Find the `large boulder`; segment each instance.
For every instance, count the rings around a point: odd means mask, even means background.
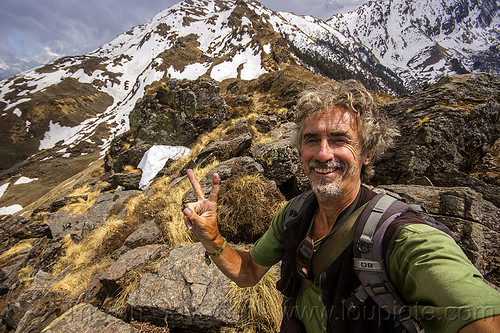
[[[115,263],[108,267],[106,271],[99,277],[101,284],[107,289],[108,294],[112,294],[120,288],[120,281],[126,277],[131,272],[138,270],[160,258],[168,254],[168,245],[149,245],[138,247],[127,252],[120,257]]]
[[[242,120],[227,130],[224,135],[211,142],[200,151],[196,158],[196,164],[202,167],[216,159],[220,161],[224,161],[234,157],[242,156],[245,151],[251,146],[252,140],[252,135],[251,130],[245,120]]]
[[[30,286],[20,294],[14,302],[8,303],[1,315],[4,323],[17,332],[40,332],[43,328],[69,308],[71,300],[67,292],[57,291],[52,291],[51,286],[58,281],[58,278],[46,272],[39,271],[35,276]]]
[[[287,132],[275,140],[253,146],[250,151],[252,157],[264,167],[264,176],[275,181],[286,198],[290,199],[310,188],[308,181],[303,169],[302,163],[296,148],[291,145],[290,128]],[[291,128],[294,125],[289,123]]]
[[[210,131],[226,120],[226,105],[223,98],[219,94],[220,88],[216,82],[201,79],[194,81],[182,80],[184,81],[171,80],[162,85],[152,88],[136,106],[129,115],[131,132],[135,133],[134,137],[145,141],[150,144],[180,146],[188,146],[194,142],[199,134]]]
[[[204,249],[200,243],[193,244],[183,244],[172,249],[169,256],[158,263],[157,273],[147,273],[142,276],[138,289],[132,292],[129,297],[128,303],[131,307],[133,317],[159,325],[164,326],[167,322],[169,328],[182,327],[197,331],[205,331],[209,328],[224,326],[235,326],[240,317],[232,311],[230,302],[225,297],[228,289],[229,281],[214,264],[207,266],[204,261]]]

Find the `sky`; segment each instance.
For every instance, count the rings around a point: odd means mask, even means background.
[[[29,0],[0,0],[0,69],[4,69],[16,62],[24,61],[26,66],[30,66],[30,60],[39,63],[47,63],[61,56],[81,55],[94,50],[135,26],[149,22],[157,13],[181,1],[178,0]],[[286,11],[301,15],[310,15],[324,19],[335,13],[344,12],[355,9],[369,0],[260,0],[261,4],[275,11]]]

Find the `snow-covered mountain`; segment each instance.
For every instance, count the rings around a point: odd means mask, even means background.
[[[0,169],[6,169],[43,149],[57,149],[61,153],[78,145],[107,148],[112,138],[129,129],[129,113],[153,82],[169,80],[207,78],[221,82],[227,79],[253,80],[265,73],[282,70],[288,66],[298,66],[336,80],[355,77],[373,89],[388,93],[402,93],[415,88],[424,81],[433,81],[441,76],[456,72],[482,70],[498,75],[500,66],[498,60],[499,26],[498,1],[475,2],[454,0],[443,1],[419,0],[414,1],[392,0],[371,2],[350,13],[331,17],[327,22],[311,17],[273,11],[252,0],[188,0],[162,11],[148,23],[134,28],[94,51],[81,56],[61,58],[52,63],[20,74],[0,82],[1,137],[0,142]]]
[[[426,81],[431,83],[445,75],[470,72],[487,72],[494,75],[500,75],[500,1],[492,0],[424,0],[404,1],[385,0],[387,1],[371,1],[352,12],[332,16],[327,23],[347,37],[353,38],[360,44],[370,49],[382,65],[389,67],[401,78],[410,89],[415,89]]]

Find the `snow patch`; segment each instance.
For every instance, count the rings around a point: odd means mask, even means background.
[[[261,66],[261,60],[260,53],[254,54],[254,51],[249,47],[242,52],[236,54],[231,62],[224,62],[212,68],[211,75],[212,79],[220,82],[225,79],[238,77],[238,67],[243,64],[243,67],[241,71],[241,79],[246,80],[250,80],[258,78],[261,75],[268,72]]]
[[[49,126],[49,131],[46,132],[43,139],[40,142],[39,150],[53,148],[57,142],[62,140],[66,143],[70,138],[82,130],[82,125],[74,127],[67,127],[59,125],[59,123],[53,123],[51,119]]]
[[[0,198],[1,198],[9,186],[10,183],[6,183],[0,186]]]
[[[30,183],[30,182],[38,180],[38,178],[30,178],[22,176],[22,177],[19,178],[14,184],[14,185],[25,184]]]
[[[205,74],[208,68],[206,65],[199,63],[194,63],[196,64],[191,64],[186,66],[184,70],[185,71],[179,72],[181,71],[176,71],[172,65],[168,70],[168,74],[172,77],[170,78],[181,79],[195,80],[204,74]]]
[[[16,204],[6,207],[1,207],[0,210],[0,215],[10,215],[15,213],[23,209],[23,207],[22,206],[18,204]]]
[[[176,160],[183,156],[190,154],[190,149],[182,146],[177,146],[157,145],[151,147],[144,155],[139,164],[138,168],[142,170],[142,176],[139,185],[140,190],[145,190],[149,186],[153,179],[164,166],[166,162],[170,159]]]
[[[18,108],[17,108],[13,111],[13,115],[14,114],[19,117],[21,117],[22,113],[22,111]]]
[[[268,54],[272,53],[271,52],[271,44],[269,43],[263,46],[263,48],[264,52]]]

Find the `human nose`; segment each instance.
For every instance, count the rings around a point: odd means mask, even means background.
[[[328,140],[324,138],[325,139],[321,139],[319,149],[317,156],[318,161],[328,161],[333,159],[334,155],[332,147],[330,147]]]

